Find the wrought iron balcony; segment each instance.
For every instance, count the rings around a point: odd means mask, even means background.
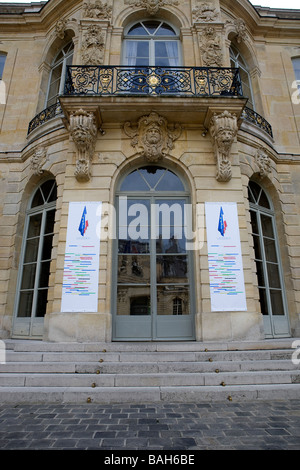
[[[28,134],[46,122],[52,119],[58,115],[62,114],[62,111],[61,106],[59,102],[56,103],[48,107],[36,115],[30,122],[28,128]]]
[[[172,96],[176,95],[198,97],[243,96],[239,70],[235,68],[189,67],[115,66],[68,66],[67,70],[64,95],[96,95],[100,96],[123,95],[157,95]]]
[[[260,115],[251,109],[247,107],[245,107],[243,111],[242,116],[245,120],[250,122],[254,124],[256,126],[265,131],[269,136],[273,138],[272,126],[268,123],[268,121]]]

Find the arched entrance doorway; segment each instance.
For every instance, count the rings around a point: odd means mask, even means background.
[[[194,309],[192,253],[187,247],[187,229],[190,225],[189,212],[189,191],[179,176],[169,169],[155,165],[148,165],[136,169],[127,174],[120,184],[116,195],[117,217],[117,235],[114,265],[113,293],[114,307],[113,340],[195,340],[194,327]]]

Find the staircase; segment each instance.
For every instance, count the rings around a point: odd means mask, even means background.
[[[269,340],[258,342],[203,343],[189,342],[166,343],[52,343],[40,341],[6,340],[6,362],[0,365],[0,404],[41,403],[99,403],[104,404],[117,403],[194,402],[210,401],[273,400],[300,398],[300,365],[293,364],[292,355],[296,351],[291,347],[295,338],[280,340]]]

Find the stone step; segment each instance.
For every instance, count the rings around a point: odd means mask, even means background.
[[[234,361],[250,361],[291,359],[293,350],[282,350],[235,351],[205,352],[129,352],[41,352],[26,352],[6,351],[6,362],[58,362],[96,362],[101,360],[107,362],[131,362],[135,363],[160,362],[181,362]]]
[[[39,373],[31,374],[25,374],[7,373],[1,375],[1,387],[91,387],[145,387],[168,386],[212,386],[219,385],[226,386],[230,385],[263,384],[281,384],[300,383],[300,374],[289,371],[277,372],[248,372],[238,373],[228,372],[192,373],[184,374],[180,373],[134,374],[58,374],[43,374]]]
[[[35,340],[5,340],[6,350],[13,350],[19,352],[89,352],[102,352],[104,349],[108,352],[156,352],[170,352],[174,351],[183,352],[199,352],[207,350],[210,351],[237,351],[291,349],[293,342],[297,340],[296,338],[284,338],[286,339],[234,342],[198,342],[194,341],[188,342],[117,342],[106,343],[104,342],[94,343],[57,343]]]
[[[266,385],[235,385],[223,387],[219,386],[145,387],[105,387],[101,388],[79,387],[7,387],[0,388],[0,400],[2,404],[16,403],[20,404],[47,403],[67,403],[71,404],[96,403],[106,404],[119,403],[152,403],[161,402],[176,403],[180,402],[189,403],[221,401],[230,400],[234,401],[273,400],[299,399],[300,393],[300,384],[271,384]]]
[[[282,371],[289,370],[295,372],[299,371],[299,366],[295,364],[290,360],[284,360],[280,360],[238,361],[229,360],[231,361],[179,362],[161,362],[157,361],[147,362],[101,362],[97,361],[83,362],[74,362],[70,361],[66,362],[28,362],[24,361],[20,362],[8,362],[5,364],[0,364],[0,371],[1,375],[4,373],[58,373],[96,374],[98,372],[106,374],[128,374],[135,373],[139,374],[150,373],[168,373],[172,372],[181,373],[194,373],[213,372],[217,369],[221,372],[269,371]]]

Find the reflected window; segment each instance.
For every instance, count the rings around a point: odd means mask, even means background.
[[[72,65],[73,56],[74,50],[74,45],[72,41],[62,49],[58,54],[52,63],[50,75],[48,91],[46,101],[46,108],[57,103],[58,101],[58,97],[63,94],[64,88],[65,77],[67,65]]]
[[[23,246],[21,257],[19,290],[18,288],[17,310],[16,315],[20,318],[33,318],[44,317],[46,312],[49,283],[50,268],[52,247],[54,232],[55,210],[57,194],[56,184],[54,180],[48,180],[38,187],[31,201],[26,217]]]
[[[260,185],[251,180],[248,187],[248,196],[250,207],[250,212],[252,232],[259,292],[261,311],[263,315],[285,315],[284,289],[281,265],[279,259],[278,243],[276,231],[274,212],[269,199],[266,193]]]
[[[251,109],[255,110],[255,108],[252,88],[251,79],[248,67],[246,62],[238,50],[238,49],[231,45],[230,50],[230,57],[231,67],[235,68],[239,68],[243,92],[244,97],[248,98],[247,107],[251,108]]]

